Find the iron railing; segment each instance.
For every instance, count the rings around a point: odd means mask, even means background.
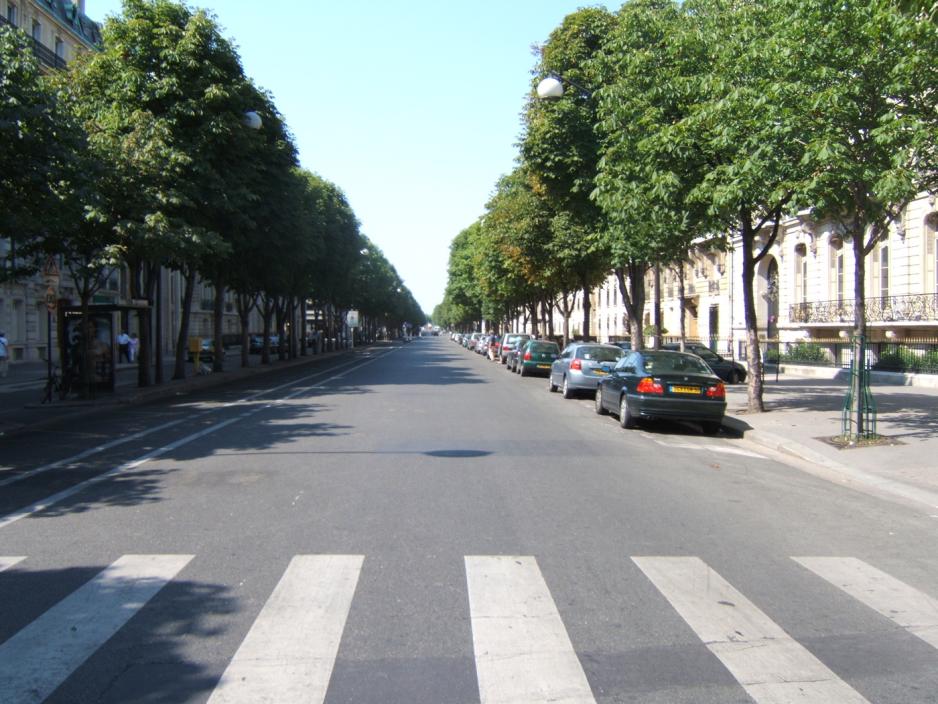
[[[926,294],[879,297],[866,299],[865,304],[866,322],[891,322],[938,321],[938,294]],[[800,303],[791,305],[789,311],[789,322],[802,324],[817,323],[854,323],[855,304],[853,300],[843,299],[826,301]]]

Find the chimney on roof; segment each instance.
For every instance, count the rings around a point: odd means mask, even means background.
[[[85,14],[85,0],[78,0],[77,5],[78,3],[78,8],[80,13],[83,15]]]

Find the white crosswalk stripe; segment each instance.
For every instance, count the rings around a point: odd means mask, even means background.
[[[324,700],[347,617],[363,563],[363,557],[342,555],[326,556],[303,555],[294,557],[221,679],[209,700],[209,704],[256,704],[263,702],[318,704]]]
[[[758,704],[780,704],[794,702],[809,704],[859,704],[867,701],[790,636],[704,562],[697,557],[632,557],[634,561],[710,650],[724,665]]]
[[[98,648],[110,638],[176,575],[192,559],[192,555],[126,555],[114,562],[91,581],[64,599],[0,646],[0,702],[41,702]]]
[[[294,555],[209,697],[209,704],[324,703],[365,559],[362,555]],[[472,641],[481,704],[595,704],[595,697],[540,568],[534,556],[465,556],[464,560]],[[865,699],[698,557],[632,557],[633,562],[757,704],[865,704]],[[0,645],[0,702],[41,702],[113,636],[194,558],[190,555],[125,555]],[[861,561],[846,557],[792,557],[794,561],[933,646],[938,647],[938,600]],[[0,573],[28,559],[20,556],[0,556]]]
[[[466,556],[465,561],[473,642],[481,704],[525,704],[537,702],[559,702],[563,704],[595,704],[595,699],[537,563],[533,557],[491,556]]]
[[[14,566],[27,558],[20,556],[21,557],[8,556],[0,556],[0,573]]]
[[[827,581],[938,649],[938,600],[916,589],[856,558],[842,557],[793,557],[797,562]]]

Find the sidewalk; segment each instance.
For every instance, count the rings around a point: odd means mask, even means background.
[[[84,416],[102,409],[113,409],[115,405],[141,403],[165,397],[183,395],[197,389],[213,387],[243,378],[300,365],[310,364],[349,352],[345,350],[299,357],[294,360],[281,360],[272,355],[270,365],[261,365],[260,355],[249,355],[249,367],[241,368],[240,348],[227,350],[225,361],[225,372],[199,375],[195,373],[193,364],[187,362],[187,377],[183,380],[173,380],[174,359],[164,361],[164,384],[141,388],[137,386],[137,364],[118,364],[115,371],[115,391],[111,393],[99,393],[93,400],[70,399],[63,402],[56,397],[51,404],[40,404],[48,374],[46,362],[28,362],[11,364],[8,377],[0,380],[0,443],[14,437],[25,430],[43,428],[79,415]]]
[[[840,449],[824,440],[841,434],[841,412],[847,389],[846,381],[790,374],[768,375],[764,387],[765,413],[747,414],[747,385],[727,386],[727,413],[724,426],[742,434],[745,440],[785,453],[810,463],[812,471],[834,481],[892,494],[930,509],[930,514],[938,515],[938,388],[875,383],[871,386],[877,409],[877,433],[893,440],[896,444]]]

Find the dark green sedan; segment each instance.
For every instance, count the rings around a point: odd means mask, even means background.
[[[668,419],[697,422],[707,434],[719,432],[726,407],[726,390],[723,382],[697,355],[672,351],[644,351],[630,353],[621,358],[600,383],[595,402],[596,413],[602,415],[611,412],[618,414],[622,428],[633,428],[639,420]]]
[[[514,368],[520,376],[534,375],[549,375],[552,363],[559,355],[560,351],[558,346],[555,342],[543,340],[529,340],[526,344],[515,352],[514,363]]]

